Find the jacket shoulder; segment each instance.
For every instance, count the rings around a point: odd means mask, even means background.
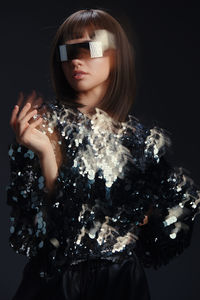
[[[133,159],[138,168],[143,171],[151,164],[158,164],[160,160],[163,156],[167,157],[172,151],[172,145],[171,132],[164,128],[160,126],[158,121],[152,121],[147,124],[137,118],[129,113],[127,121],[123,123],[123,133],[121,138],[123,145],[127,147],[130,151],[133,157]]]

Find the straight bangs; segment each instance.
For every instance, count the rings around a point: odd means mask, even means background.
[[[62,41],[63,43],[67,40],[82,38],[84,34],[85,31],[87,31],[91,39],[92,39],[94,35],[94,31],[98,29],[109,29],[105,28],[105,24],[103,23],[102,25],[102,20],[98,15],[98,14],[93,11],[89,11],[89,10],[86,11],[82,10],[82,14],[80,10],[79,13],[75,13],[69,17],[63,25],[62,37]],[[109,28],[111,32],[112,28]]]

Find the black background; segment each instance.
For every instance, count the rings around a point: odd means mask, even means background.
[[[11,299],[20,283],[24,266],[27,261],[26,257],[18,255],[8,246],[9,224],[9,208],[6,204],[6,195],[5,188],[9,178],[9,167],[7,153],[7,146],[14,135],[9,124],[12,110],[17,101],[19,92],[29,93],[34,89],[45,97],[54,97],[50,81],[49,70],[49,64],[50,44],[55,33],[61,23],[72,13],[77,10],[87,8],[96,8],[105,9],[116,18],[120,18],[127,30],[131,26],[131,37],[134,41],[136,53],[137,95],[133,112],[136,117],[147,123],[155,120],[170,132],[173,145],[173,162],[190,170],[192,178],[200,185],[199,156],[200,147],[199,122],[199,105],[200,99],[199,86],[199,56],[200,44],[199,11],[197,2],[171,1],[120,1],[121,3],[97,1],[78,2],[60,1],[15,1],[4,3],[0,10],[1,50],[0,60],[1,64],[1,141],[1,194],[1,284],[0,299],[5,300]],[[145,269],[148,279],[152,300],[189,300],[199,299],[199,273],[200,263],[199,259],[200,247],[200,219],[198,215],[190,247],[168,265],[156,271]]]

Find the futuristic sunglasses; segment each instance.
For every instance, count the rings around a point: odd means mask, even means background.
[[[103,56],[103,52],[102,45],[101,41],[88,41],[84,42],[71,44],[67,44],[59,45],[59,57],[61,62],[66,61],[77,58],[87,59],[90,58],[101,57]]]
[[[58,45],[57,52],[57,61],[62,62],[71,60],[77,58],[87,59],[99,57],[103,57],[104,55],[104,51],[105,51],[110,48],[116,48],[115,39],[115,38],[113,34],[107,30],[103,29],[99,29],[94,31],[94,36],[92,40],[81,42],[80,43],[66,44]]]

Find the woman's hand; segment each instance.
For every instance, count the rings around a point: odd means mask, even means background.
[[[34,109],[34,104],[38,101],[34,101],[36,94],[34,90],[27,100],[25,105],[22,108],[20,112],[19,112],[20,106],[24,98],[23,93],[21,93],[17,103],[12,111],[10,122],[10,125],[14,131],[16,135],[16,139],[18,143],[25,146],[35,152],[39,156],[44,156],[45,152],[52,146],[48,136],[35,128],[42,123],[43,119],[44,118],[40,117],[34,121],[33,116],[37,114],[38,109]],[[36,99],[42,100],[42,98],[40,97]],[[18,111],[19,115],[17,117]]]

